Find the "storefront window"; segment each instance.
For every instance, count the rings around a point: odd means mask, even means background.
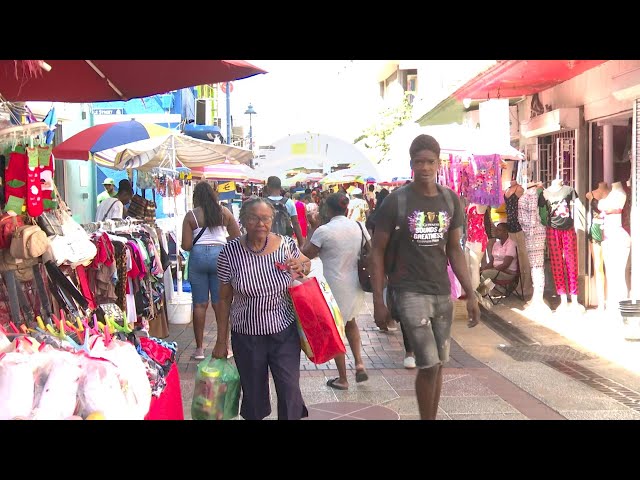
[[[528,178],[535,180],[540,180],[545,185],[549,185],[554,178],[561,178],[566,185],[574,185],[575,177],[575,130],[568,130],[551,135],[542,136],[535,139],[535,143],[527,145],[527,159],[529,160],[528,171]]]

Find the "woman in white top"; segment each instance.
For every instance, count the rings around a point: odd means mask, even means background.
[[[319,256],[322,262],[324,275],[334,296],[346,323],[345,332],[354,358],[356,371],[355,382],[365,382],[368,378],[361,355],[361,341],[358,327],[355,318],[360,312],[364,304],[364,292],[360,286],[358,275],[357,262],[364,239],[370,240],[369,232],[359,223],[346,217],[350,199],[343,193],[339,192],[328,196],[323,206],[328,222],[317,229],[303,247],[302,253],[310,259]],[[339,377],[328,381],[327,385],[335,389],[344,390],[348,389],[345,355],[339,355],[335,359]]]
[[[194,209],[188,212],[184,218],[182,230],[182,249],[190,252],[188,275],[191,288],[193,307],[193,326],[196,343],[194,358],[198,360],[204,359],[203,341],[206,311],[210,300],[217,318],[218,314],[219,286],[217,270],[217,261],[220,252],[227,241],[240,236],[239,226],[232,213],[220,205],[215,192],[210,184],[206,182],[198,182],[194,188],[193,197]]]

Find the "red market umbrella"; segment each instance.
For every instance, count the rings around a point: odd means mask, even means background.
[[[92,126],[72,136],[55,147],[52,152],[56,159],[66,159],[89,160],[92,154],[154,137],[171,135],[172,130],[153,123],[144,123],[133,120],[119,121]]]
[[[243,60],[0,60],[0,96],[7,101],[51,101],[75,103],[125,100],[153,95],[187,87],[237,80],[267,72]]]

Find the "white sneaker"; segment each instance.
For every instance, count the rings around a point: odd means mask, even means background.
[[[412,369],[416,368],[416,364],[415,359],[413,356],[408,356],[404,358],[403,364],[404,368],[408,369]]]

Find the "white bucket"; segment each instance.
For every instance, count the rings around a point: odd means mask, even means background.
[[[172,299],[167,302],[167,306],[168,322],[171,324],[187,324],[191,322],[192,312],[192,298],[191,293],[187,293],[183,292],[180,296],[177,292],[173,292]]]

